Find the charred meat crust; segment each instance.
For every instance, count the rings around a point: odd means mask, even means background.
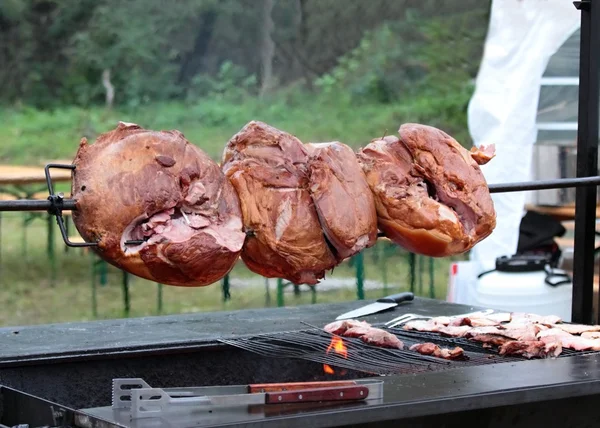
[[[237,195],[215,162],[201,150],[187,141],[180,131],[149,131],[135,124],[120,122],[116,129],[99,136],[93,145],[82,139],[74,161],[76,167],[72,184],[72,193],[78,207],[73,213],[73,222],[85,241],[98,241],[97,254],[106,261],[137,276],[168,285],[187,286],[204,286],[215,282],[231,270],[241,251],[245,237],[242,229],[241,212]],[[148,221],[156,226],[144,228],[152,235],[143,245],[127,247],[123,242],[134,237],[130,233],[139,233]],[[196,222],[193,227],[185,221],[186,211]],[[177,235],[177,239],[162,239],[161,234]]]

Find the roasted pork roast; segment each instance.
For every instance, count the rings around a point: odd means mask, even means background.
[[[259,121],[250,121],[227,142],[220,165],[177,131],[151,131],[134,124],[119,122],[117,128],[102,135],[91,145],[83,138],[76,154],[72,193],[78,208],[72,213],[75,225],[85,241],[98,243],[97,252],[104,260],[135,275],[167,285],[202,286],[216,282],[227,274],[240,256],[250,270],[263,276],[280,278],[296,284],[315,285],[344,260],[375,244],[379,230],[392,241],[415,253],[441,257],[465,252],[490,234],[495,226],[495,212],[488,188],[479,167],[494,157],[494,147],[466,150],[447,134],[433,127],[415,124],[401,125],[398,137],[390,136],[375,140],[357,153],[339,141],[304,144],[295,136]],[[443,326],[452,329],[462,326]]]
[[[242,249],[246,235],[243,231],[241,210],[237,195],[216,162],[177,131],[149,131],[135,124],[120,122],[115,129],[99,136],[92,145],[84,137],[81,141],[74,162],[75,168],[72,183],[72,193],[77,209],[73,211],[74,224],[85,241],[99,243],[94,249],[105,260],[123,270],[152,281],[175,286],[206,286],[219,280],[232,269]],[[135,245],[126,245],[127,240],[144,241]]]
[[[479,163],[486,163],[493,155],[489,148],[469,152],[453,138],[441,130],[430,126],[408,123],[401,126],[399,130],[400,137],[390,136],[374,140],[359,151],[358,157],[375,198],[379,227],[388,238],[409,251],[433,257],[443,257],[463,253],[491,234],[496,224],[496,214],[486,181],[479,167]]]
[[[317,211],[321,225],[326,237],[335,250],[338,259],[346,259],[367,248],[372,247],[376,243],[378,230],[377,223],[377,214],[373,196],[360,165],[355,154],[351,148],[339,142],[311,143],[305,145],[309,152],[309,190]]]
[[[263,276],[281,278],[297,284],[314,285],[325,276],[325,272],[336,266],[339,262],[327,241],[319,220],[317,211],[311,197],[308,163],[309,154],[302,142],[292,135],[261,122],[253,121],[247,124],[229,140],[223,154],[222,169],[239,195],[244,227],[248,235],[241,257],[250,270]]]

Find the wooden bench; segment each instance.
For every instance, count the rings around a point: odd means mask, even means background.
[[[0,193],[0,200],[2,201],[15,200],[18,198],[13,195],[6,193]]]

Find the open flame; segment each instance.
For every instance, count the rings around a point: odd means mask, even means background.
[[[344,358],[347,359],[348,356],[347,349],[341,337],[334,336],[331,341],[327,349],[326,350],[326,354],[333,352],[340,355]],[[324,364],[323,367],[325,374],[336,374],[333,368],[326,364]],[[341,374],[343,375],[345,372],[344,370]]]

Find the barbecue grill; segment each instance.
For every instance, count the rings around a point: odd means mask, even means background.
[[[344,350],[335,349],[333,336],[320,328],[341,313],[360,307],[364,302],[127,319],[0,329],[0,427],[179,427],[202,426],[396,426],[400,422],[406,426],[432,427],[447,426],[599,426],[600,416],[588,410],[600,399],[600,353],[563,351],[559,358],[531,360],[497,355],[496,351],[466,340],[385,327],[385,322],[404,311],[430,316],[463,314],[481,309],[417,297],[408,304],[397,307],[391,317],[387,311],[364,317],[369,323],[387,329],[409,344],[427,341],[446,347],[461,346],[467,358],[454,361],[397,350],[369,346],[356,339],[344,338]],[[576,203],[572,322],[600,323],[599,315],[593,313],[593,265],[597,175],[600,82],[598,54],[594,50],[600,43],[600,2],[588,0],[573,2],[581,14],[580,79],[576,178],[489,186],[492,193],[576,187]],[[78,209],[74,201],[54,192],[51,170],[55,168],[75,169],[73,165],[48,164],[45,169],[49,194],[47,201],[31,200],[0,201],[1,211],[45,211],[55,216],[65,244],[72,247],[96,245],[69,242],[61,211]],[[136,418],[131,409],[144,405],[159,411],[158,417]],[[129,394],[114,387],[122,384],[135,385]],[[230,404],[231,394],[240,395],[241,405]],[[230,403],[224,407],[213,404],[220,400]],[[320,394],[327,394],[327,400],[313,399]]]

